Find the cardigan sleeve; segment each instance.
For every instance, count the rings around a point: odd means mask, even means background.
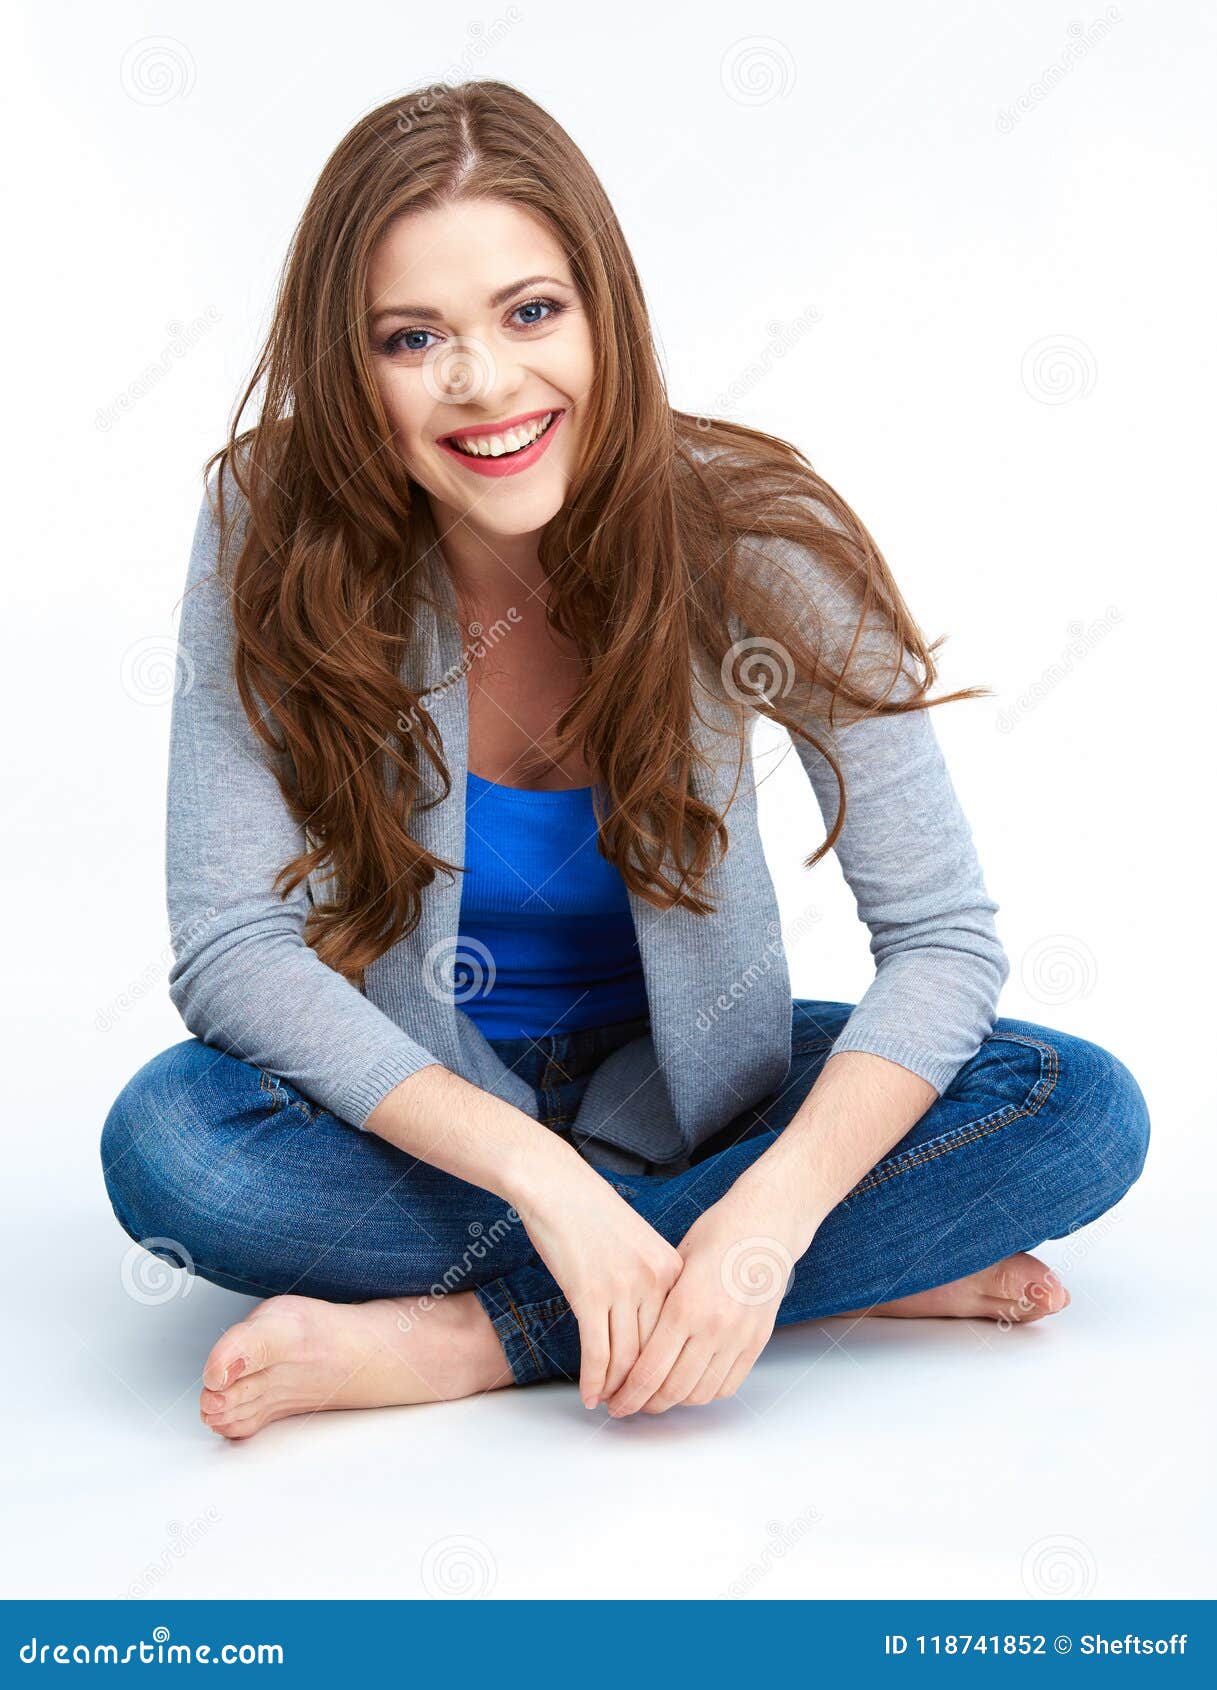
[[[225,587],[216,573],[218,527],[205,494],[197,517],[179,626],[176,683],[171,715],[166,828],[166,890],[173,956],[168,993],[190,1033],[217,1050],[272,1072],[357,1129],[395,1084],[437,1059],[306,944],[302,933],[311,897],[306,879],[283,901],[271,888],[278,870],[307,847],[303,829],[293,820],[274,776],[271,753],[247,718],[233,675],[233,624]]]
[[[834,1042],[831,1051],[856,1050],[883,1056],[919,1074],[941,1094],[993,1029],[1000,992],[1010,967],[993,921],[999,905],[988,895],[970,830],[945,763],[929,710],[870,718],[839,728],[829,739],[846,786],[846,818],[834,848],[870,937],[876,974]],[[796,738],[796,746],[828,828],[835,818],[840,794],[831,766],[812,746]]]
[[[945,763],[930,709],[899,714],[875,715],[830,727],[821,715],[812,726],[814,736],[833,750],[845,785],[845,819],[834,849],[868,932],[876,973],[829,1052],[855,1050],[880,1055],[919,1074],[941,1094],[994,1028],[999,994],[1011,968],[993,919],[1000,905],[989,896],[969,825]],[[853,637],[861,601],[830,579],[815,553],[782,540],[775,549],[787,568],[780,591],[815,594],[825,646],[840,665]],[[828,829],[834,824],[841,799],[830,763],[806,740],[791,736]],[[896,658],[888,628],[877,614],[864,626],[857,653],[886,654],[885,682]],[[891,700],[905,699],[917,691],[902,659]]]

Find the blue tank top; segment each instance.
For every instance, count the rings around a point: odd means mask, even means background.
[[[455,1003],[490,1039],[532,1037],[626,1021],[648,1014],[644,975],[625,884],[618,870],[599,854],[591,788],[536,790],[502,786],[467,772],[466,847],[454,981]]]

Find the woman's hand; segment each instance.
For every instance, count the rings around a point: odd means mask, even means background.
[[[538,1253],[564,1293],[578,1322],[581,1352],[580,1395],[589,1409],[622,1384],[652,1332],[668,1294],[683,1269],[682,1255],[632,1209],[605,1178],[573,1152],[550,1166],[526,1195],[515,1197],[515,1206]]]
[[[761,1181],[740,1180],[693,1224],[677,1248],[684,1266],[664,1303],[658,1320],[625,1381],[615,1393],[606,1393],[606,1406],[613,1417],[625,1417],[641,1408],[656,1414],[678,1404],[699,1405],[734,1394],[772,1335],[779,1308],[799,1257],[807,1250],[818,1225],[803,1208]]]

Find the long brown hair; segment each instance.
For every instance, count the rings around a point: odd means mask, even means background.
[[[422,893],[438,873],[459,871],[410,837],[412,807],[430,796],[430,768],[446,797],[452,786],[437,728],[402,673],[438,540],[426,496],[400,460],[370,366],[364,324],[369,256],[394,218],[470,197],[506,199],[545,219],[564,249],[592,332],[595,378],[585,409],[582,456],[566,501],[539,540],[552,626],[577,643],[584,669],[580,692],[556,725],[553,751],[579,746],[596,779],[600,850],[633,890],[653,905],[709,912],[698,883],[729,841],[725,819],[689,789],[698,662],[739,709],[740,727],[753,709],[815,745],[835,772],[841,802],[832,831],[804,865],[810,869],[837,841],[848,797],[830,739],[839,721],[924,707],[936,670],[927,648],[867,528],[791,443],[756,430],[670,407],[636,269],[604,189],[577,146],[541,107],[508,83],[478,80],[409,94],[376,108],[352,127],[325,165],[292,239],[271,326],[225,444],[208,459],[204,476],[219,462],[220,555],[231,530],[222,483],[227,469],[243,495],[242,539],[231,575],[235,678],[246,713],[274,756],[281,790],[310,847],[280,869],[275,885],[284,897],[311,873],[326,877],[328,898],[311,906],[304,937],[328,964],[352,980],[418,923]],[[246,404],[265,380],[259,423],[239,432]],[[926,670],[920,680],[903,668],[908,655]],[[975,687],[932,703],[982,695]]]

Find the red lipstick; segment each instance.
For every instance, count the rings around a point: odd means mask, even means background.
[[[565,415],[565,410],[552,407],[545,407],[493,424],[475,425],[438,438],[436,446],[473,473],[493,477],[501,477],[521,472],[536,463],[546,450]],[[544,432],[526,448],[496,456],[473,456],[454,444],[454,437],[479,438],[507,433],[514,427],[522,426],[552,412],[552,418]]]

